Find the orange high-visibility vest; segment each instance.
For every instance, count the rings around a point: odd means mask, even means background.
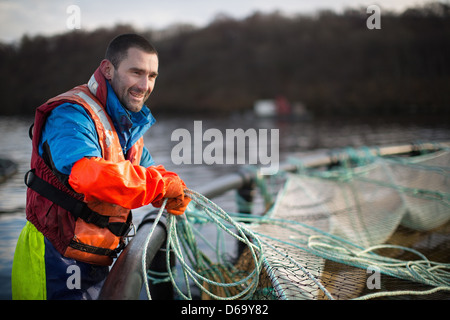
[[[121,206],[100,201],[90,201],[86,203],[91,213],[81,217],[74,216],[64,205],[59,205],[30,186],[27,191],[27,219],[50,240],[57,250],[64,256],[88,263],[100,265],[110,265],[117,254],[123,247],[123,238],[129,230],[131,222],[131,211]],[[39,142],[46,118],[55,107],[67,102],[74,103],[84,107],[94,122],[98,137],[103,159],[114,162],[129,160],[133,164],[138,165],[141,159],[144,142],[142,136],[124,156],[116,130],[104,106],[107,101],[100,102],[96,81],[93,74],[88,85],[77,86],[69,91],[49,100],[37,109],[34,125],[33,146],[31,161],[31,172],[36,181],[42,181],[82,203],[83,195],[78,194],[59,180],[38,152]]]

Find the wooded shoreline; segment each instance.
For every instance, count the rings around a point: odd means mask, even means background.
[[[381,11],[381,29],[369,30],[366,25],[367,15],[365,8],[351,9],[339,14],[331,11],[323,11],[313,16],[286,17],[277,12],[270,14],[257,13],[240,20],[221,15],[203,29],[188,25],[177,25],[163,31],[148,30],[141,32],[153,42],[160,55],[160,73],[155,90],[147,104],[153,111],[182,113],[186,112],[219,113],[240,112],[252,109],[255,101],[262,99],[275,99],[281,96],[293,103],[300,102],[314,115],[323,116],[418,115],[448,115],[450,100],[450,5],[436,2],[420,8],[411,8],[400,14]],[[117,34],[136,31],[131,25],[122,25],[109,29],[104,28],[93,31],[73,31],[50,37],[39,36],[31,37],[25,36],[16,44],[0,44],[0,92],[2,99],[0,115],[33,115],[35,109],[49,98],[87,81],[102,59],[108,42]]]

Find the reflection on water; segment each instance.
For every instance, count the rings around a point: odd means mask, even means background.
[[[291,153],[320,149],[327,149],[409,143],[421,141],[450,141],[450,124],[437,123],[431,120],[418,122],[413,120],[391,121],[344,121],[340,119],[332,119],[308,122],[299,122],[279,121],[271,119],[255,120],[253,116],[231,116],[218,118],[184,117],[158,117],[158,122],[146,135],[146,144],[156,162],[165,165],[167,169],[177,172],[186,182],[189,188],[194,189],[223,175],[237,170],[237,164],[214,165],[174,165],[171,160],[171,150],[179,142],[171,140],[171,133],[178,128],[184,128],[192,132],[195,120],[202,120],[203,132],[209,128],[215,128],[223,132],[227,129],[267,129],[278,128],[280,133],[279,149],[281,162]],[[0,118],[0,158],[8,158],[19,164],[18,173],[5,183],[0,184],[0,240],[2,244],[0,248],[0,299],[11,299],[10,277],[13,255],[17,238],[25,222],[25,188],[22,177],[29,168],[31,149],[31,142],[28,136],[28,130],[33,119],[15,118]],[[213,200],[225,210],[235,211],[234,192],[230,192]],[[150,208],[143,208],[134,212],[136,224]],[[203,148],[210,143],[204,142]]]

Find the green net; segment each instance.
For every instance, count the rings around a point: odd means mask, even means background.
[[[170,275],[180,297],[190,299],[194,297],[189,287],[196,287],[199,292],[196,297],[206,299],[388,299],[450,299],[450,209],[449,174],[450,151],[442,147],[438,152],[426,152],[406,157],[384,157],[347,150],[347,160],[335,164],[332,168],[311,170],[302,167],[300,162],[296,173],[281,173],[268,179],[258,181],[264,203],[275,197],[273,205],[264,215],[254,215],[226,213],[206,199],[200,199],[193,195],[193,204],[183,219],[171,219],[171,230],[168,249],[177,252],[177,262],[181,263],[181,268]],[[239,256],[233,256],[238,242]],[[185,283],[184,289],[178,284]],[[281,182],[281,188],[276,187]]]

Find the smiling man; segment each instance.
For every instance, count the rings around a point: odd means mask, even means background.
[[[14,258],[12,274],[12,287],[13,299],[97,299],[113,260],[124,247],[124,238],[130,229],[132,220],[131,209],[150,204],[160,208],[163,199],[168,198],[166,209],[168,213],[178,215],[183,214],[190,199],[184,196],[185,184],[176,173],[166,171],[162,165],[156,166],[148,150],[144,145],[143,134],[156,122],[150,111],[144,104],[153,91],[158,73],[158,54],[152,45],[144,38],[135,34],[124,34],[113,39],[108,46],[105,57],[87,84],[78,86],[48,101],[37,109],[34,124],[32,144],[31,170],[26,174],[27,194],[26,216],[28,220],[18,240]]]

